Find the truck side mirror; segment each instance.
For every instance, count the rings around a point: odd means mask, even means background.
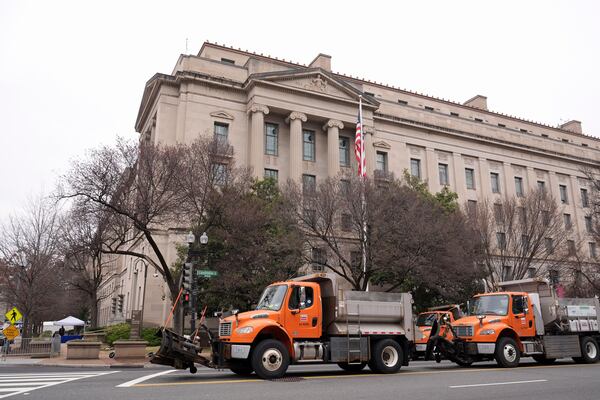
[[[299,289],[299,304],[300,308],[305,308],[306,304],[306,288],[303,286],[302,285]]]

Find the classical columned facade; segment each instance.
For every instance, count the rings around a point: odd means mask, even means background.
[[[586,230],[587,184],[581,169],[597,165],[600,160],[600,140],[582,133],[581,123],[577,121],[551,126],[497,113],[488,109],[486,97],[478,95],[464,102],[449,101],[334,72],[331,68],[331,57],[321,54],[306,65],[205,42],[197,55],[180,55],[171,74],[156,74],[146,83],[135,127],[141,138],[154,143],[189,143],[199,136],[217,135],[228,140],[234,149],[235,163],[251,168],[255,177],[271,176],[282,182],[288,179],[317,184],[324,179],[344,173],[355,173],[357,168],[353,147],[359,100],[362,96],[367,174],[372,179],[384,178],[390,173],[400,177],[406,170],[426,181],[431,191],[436,192],[446,187],[458,194],[460,203],[486,201],[501,202],[504,198],[543,186],[558,200],[562,211],[574,222],[569,237],[589,245],[587,257],[594,257],[595,243]],[[177,235],[170,235],[161,244],[174,258]],[[161,297],[149,290],[147,300]]]

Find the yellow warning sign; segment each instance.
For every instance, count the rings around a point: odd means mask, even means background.
[[[8,311],[5,315],[6,319],[8,320],[10,324],[15,324],[22,319],[22,315],[19,310],[15,307],[12,308],[12,309]]]
[[[8,326],[10,327],[5,328],[2,332],[4,335],[8,340],[12,340],[20,335],[19,329],[18,329],[13,325]]]

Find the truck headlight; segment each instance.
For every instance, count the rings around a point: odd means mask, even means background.
[[[236,333],[239,334],[248,334],[253,332],[253,327],[251,326],[245,326],[247,327],[243,327],[236,329]]]
[[[491,335],[495,334],[495,330],[493,329],[484,329],[486,330],[482,330],[478,333],[481,335]]]

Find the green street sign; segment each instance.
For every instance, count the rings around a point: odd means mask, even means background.
[[[208,270],[197,270],[197,275],[203,277],[207,278],[214,277],[218,276],[218,271]]]

